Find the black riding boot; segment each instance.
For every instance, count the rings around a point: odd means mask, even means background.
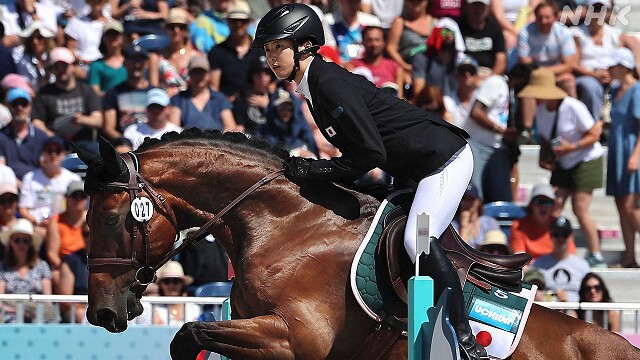
[[[453,265],[447,257],[440,245],[438,239],[432,238],[430,249],[430,254],[427,256],[423,255],[420,260],[420,275],[426,275],[430,276],[434,279],[435,301],[437,300],[444,289],[448,287],[452,289],[449,307],[449,320],[457,335],[461,353],[461,358],[469,360],[485,360],[489,358],[485,349],[477,343],[470,326],[468,320],[465,310],[464,298],[458,275]]]

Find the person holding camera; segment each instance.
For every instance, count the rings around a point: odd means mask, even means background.
[[[543,148],[550,148],[553,158],[540,157],[540,166],[552,172],[550,182],[556,189],[556,217],[560,214],[567,199],[571,197],[572,208],[585,235],[590,252],[587,256],[587,260],[592,267],[606,267],[602,257],[596,225],[589,211],[593,190],[603,186],[603,148],[599,141],[602,125],[594,119],[585,105],[577,99],[567,96],[566,92],[557,86],[555,75],[548,69],[540,68],[533,71],[528,85],[518,94],[520,98],[537,99],[536,119],[539,132],[541,136],[541,153]]]

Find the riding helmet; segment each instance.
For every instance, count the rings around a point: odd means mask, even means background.
[[[310,7],[304,4],[294,3],[289,3],[271,9],[260,21],[257,27],[256,32],[255,39],[252,44],[252,48],[263,48],[265,43],[272,41],[281,39],[304,40],[309,40],[315,45],[321,46],[325,44],[324,32],[321,21],[315,11]]]

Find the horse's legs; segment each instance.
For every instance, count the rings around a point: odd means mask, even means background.
[[[218,322],[192,322],[184,324],[174,337],[170,346],[171,357],[175,360],[194,360],[201,350],[206,350],[220,354],[232,359],[294,359],[295,357],[289,342],[290,333],[283,319],[275,315],[268,315],[253,318]]]

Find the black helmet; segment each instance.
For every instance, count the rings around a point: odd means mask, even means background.
[[[319,46],[324,45],[325,41],[323,27],[321,21],[318,16],[312,8],[304,4],[291,3],[279,6],[272,9],[261,19],[257,27],[255,38],[251,46],[255,48],[263,48],[265,43],[279,39],[310,40],[315,45]]]

